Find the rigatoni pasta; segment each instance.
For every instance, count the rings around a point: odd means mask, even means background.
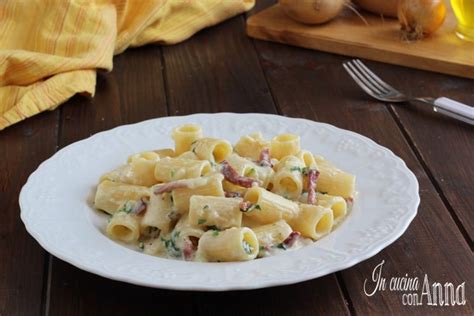
[[[135,245],[146,254],[180,260],[221,262],[250,260],[300,248],[324,237],[346,218],[349,212],[347,200],[353,201],[355,194],[355,176],[339,169],[323,158],[301,148],[301,138],[294,134],[280,134],[267,141],[259,131],[241,137],[233,148],[228,140],[204,136],[201,126],[187,123],[172,130],[175,149],[159,149],[139,152],[128,157],[127,163],[103,175],[97,187],[94,202],[96,208],[109,214],[110,218],[105,228],[105,233],[114,240]]]
[[[192,143],[191,147],[191,151],[196,154],[199,158],[203,160],[207,160],[213,163],[219,163],[226,159],[233,151],[231,144],[226,140],[219,139],[213,138],[201,138]]]
[[[244,227],[240,228],[234,227],[223,231],[211,230],[205,233],[200,240],[198,250],[201,256],[207,260],[205,261],[217,261],[221,262],[234,261],[246,261],[256,258],[259,250],[259,245],[258,240],[255,234],[251,229]]]
[[[201,160],[194,160],[178,158],[165,158],[156,162],[154,166],[154,177],[156,181],[163,182],[168,182],[176,180],[184,179],[197,178],[203,176],[207,174],[211,171],[211,166],[209,161]]]
[[[184,124],[186,125],[179,126],[174,129],[172,133],[172,137],[175,143],[175,149],[174,151],[177,156],[185,152],[190,150],[192,143],[199,139],[203,137],[201,126],[194,124]]]
[[[323,192],[330,194],[330,195],[341,196],[344,198],[353,198],[355,191],[355,176],[339,169],[332,164],[321,156],[316,156],[315,159],[318,165],[318,169],[320,173],[318,181],[318,191]]]
[[[273,157],[279,160],[284,157],[289,155],[293,155],[297,154],[300,150],[300,138],[298,135],[290,134],[282,134],[274,137],[271,141],[271,150],[270,150],[272,157]]]
[[[133,201],[138,200],[144,198],[150,198],[151,192],[148,187],[132,185],[106,180],[100,183],[97,188],[94,203],[94,205],[96,208],[111,214],[115,213],[119,207],[123,205],[126,202],[131,200]]]
[[[221,230],[233,227],[240,227],[242,220],[242,213],[240,210],[241,198],[231,198],[207,196],[193,195],[190,199],[189,216],[189,220],[192,225],[200,227],[209,227],[207,226],[215,227]]]

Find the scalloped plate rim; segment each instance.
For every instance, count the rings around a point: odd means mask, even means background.
[[[24,224],[27,231],[41,246],[44,249],[54,256],[80,269],[109,279],[152,288],[158,288],[171,290],[188,291],[209,291],[211,292],[237,290],[248,290],[287,285],[298,283],[321,277],[339,271],[349,268],[374,256],[393,243],[404,234],[415,217],[420,203],[419,189],[419,185],[416,177],[403,160],[392,152],[391,150],[379,144],[370,138],[352,131],[341,128],[327,123],[317,122],[303,118],[281,116],[281,115],[261,113],[245,113],[220,112],[216,113],[198,113],[180,116],[167,116],[155,118],[129,124],[120,125],[113,128],[96,133],[86,138],[77,141],[66,146],[55,152],[52,156],[41,163],[30,175],[19,193],[20,217]],[[233,116],[258,116],[262,117],[270,116],[278,119],[299,120],[323,126],[330,129],[338,130],[343,133],[348,133],[355,137],[370,143],[379,149],[387,153],[403,167],[410,180],[417,192],[416,197],[410,206],[411,215],[398,225],[397,229],[382,242],[365,250],[363,253],[356,256],[352,256],[350,260],[341,263],[341,264],[319,271],[312,276],[308,275],[304,275],[290,279],[281,281],[277,280],[262,282],[258,284],[250,285],[196,286],[182,285],[178,283],[173,285],[159,284],[151,282],[145,282],[123,276],[119,276],[113,273],[86,265],[81,263],[77,260],[56,250],[53,245],[47,244],[39,232],[32,229],[26,216],[27,211],[23,211],[28,208],[23,202],[24,198],[31,184],[31,180],[35,177],[40,169],[50,163],[54,163],[54,158],[61,155],[66,151],[76,146],[86,143],[107,133],[111,133],[121,129],[132,128],[159,120],[168,120],[198,117],[207,115],[216,116],[216,115]]]

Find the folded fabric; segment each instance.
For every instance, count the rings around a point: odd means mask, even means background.
[[[185,40],[201,29],[218,23],[228,18],[252,8],[256,0],[82,0],[2,0],[0,4],[0,131],[8,126],[45,110],[52,110],[78,92],[93,96],[95,92],[96,76],[96,69],[112,70],[113,55],[122,53],[125,49],[150,43],[173,44]]]

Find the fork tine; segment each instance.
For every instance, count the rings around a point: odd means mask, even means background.
[[[385,89],[380,88],[374,83],[372,79],[366,76],[355,64],[353,60],[348,62],[348,66],[352,69],[355,74],[358,75],[359,79],[364,82],[366,86],[370,88],[373,92],[380,95],[385,94]]]
[[[352,60],[352,63],[359,72],[380,91],[385,94],[389,92],[390,90],[380,84],[374,77],[373,73],[369,72],[367,67],[363,67],[362,63],[358,60]]]
[[[399,92],[399,91],[384,81],[373,72],[363,63],[359,59],[355,59],[354,62],[358,65],[360,69],[363,69],[367,75],[371,77],[376,83],[387,90],[389,90],[387,92],[393,91],[394,92]]]
[[[343,66],[347,73],[349,74],[359,87],[372,97],[377,98],[377,95],[362,82],[349,66],[348,63],[343,63]]]
[[[346,62],[345,64],[366,88],[367,89],[371,91],[370,95],[374,96],[372,97],[377,97],[383,93],[364,77],[356,67],[350,62]]]

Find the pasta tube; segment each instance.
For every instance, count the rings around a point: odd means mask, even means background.
[[[249,135],[243,136],[240,139],[234,147],[235,152],[239,154],[240,156],[248,158],[255,161],[259,160],[259,156],[262,150],[270,147],[270,142],[263,139],[262,132],[256,132]]]
[[[95,207],[104,211],[110,214],[114,214],[120,206],[124,204],[127,200],[138,200],[142,198],[148,199],[150,197],[151,193],[150,189],[146,187],[119,183],[105,180],[98,185],[95,197],[94,203]]]
[[[232,152],[232,147],[228,141],[226,140],[211,138],[202,138],[195,141],[192,145],[192,150],[200,159],[207,160],[214,163],[219,163],[226,159]]]
[[[145,186],[151,186],[157,183],[153,175],[153,172],[155,165],[160,159],[156,153],[152,152],[143,152],[129,157],[127,164],[123,165],[112,171],[103,175],[100,179],[100,181],[108,180],[122,183]]]
[[[175,212],[173,209],[173,203],[171,193],[164,193],[159,195],[151,194],[149,202],[144,216],[141,223],[142,227],[155,227],[161,230],[162,232],[167,233],[171,230],[171,224],[177,217]]]
[[[271,156],[279,160],[284,157],[288,155],[293,155],[297,154],[300,150],[300,138],[298,135],[290,134],[282,134],[274,137],[271,141],[271,146],[270,148]]]
[[[329,162],[322,157],[316,156],[315,159],[317,163],[320,174],[317,183],[317,191],[327,193],[331,195],[340,196],[344,198],[351,198],[354,196],[355,188],[355,176],[339,169]]]
[[[234,153],[231,153],[226,159],[229,164],[235,169],[240,176],[245,176],[245,172],[249,169],[255,166],[255,164],[251,161],[238,155]]]
[[[315,240],[319,239],[330,232],[333,226],[333,214],[330,208],[326,208],[320,205],[300,204],[300,210],[297,216],[291,219],[290,219],[289,223],[293,230],[300,232],[302,236],[311,238]]]
[[[189,217],[188,214],[184,214],[177,223],[174,230],[175,233],[178,232],[180,237],[183,238],[187,238],[194,237],[198,239],[204,234],[204,230],[202,228],[194,226],[191,222]]]
[[[276,172],[273,177],[272,182],[272,192],[283,196],[293,200],[297,200],[302,193],[303,189],[303,177],[302,170],[305,166],[301,160],[294,156],[287,156],[283,159],[275,166]]]
[[[211,171],[211,166],[209,161],[201,160],[193,160],[173,158],[165,158],[155,163],[154,176],[157,181],[164,182],[169,182],[175,180],[194,178],[197,178],[207,174]]]
[[[172,137],[175,143],[175,154],[178,155],[190,150],[192,143],[197,140],[203,137],[202,129],[199,125],[193,124],[186,124],[175,128],[172,133]]]
[[[262,187],[267,187],[269,183],[274,172],[271,167],[265,167],[259,166],[253,162],[234,153],[227,157],[227,161],[237,172],[241,176],[249,177],[253,179],[260,180]]]
[[[173,149],[167,148],[162,149],[154,150],[155,153],[158,154],[160,158],[171,157],[175,157],[176,155]]]
[[[166,253],[166,247],[165,243],[160,239],[162,238],[157,238],[148,241],[144,243],[144,253],[155,256],[164,256]]]
[[[250,217],[263,224],[267,224],[275,222],[281,219],[288,220],[294,217],[299,212],[298,206],[296,203],[278,195],[270,192],[262,188],[254,186],[248,190],[244,197],[244,201],[248,202],[254,205],[251,210],[246,212],[245,215]]]
[[[138,160],[157,161],[160,159],[160,155],[158,153],[151,151],[146,151],[142,152],[129,156],[127,160],[127,163],[131,163]]]
[[[282,220],[274,223],[256,227],[252,228],[256,235],[259,242],[260,248],[265,247],[263,248],[268,248],[275,245],[282,243],[292,232],[292,228],[288,225],[286,221]]]
[[[196,154],[191,151],[187,151],[185,152],[175,158],[182,159],[195,160],[199,160],[199,158]]]
[[[315,169],[317,170],[318,169],[316,161],[312,153],[306,150],[300,150],[296,155],[296,157],[300,159],[304,164],[306,168]]]
[[[317,204],[332,210],[334,219],[334,225],[338,224],[344,219],[347,214],[347,204],[345,199],[339,196],[333,196],[325,194],[317,194]]]
[[[230,198],[194,195],[190,198],[189,221],[192,225],[203,227],[208,226],[214,226],[221,230],[232,227],[240,227],[242,222],[242,213],[240,210],[239,206],[243,199],[240,198]]]
[[[112,217],[106,228],[107,235],[112,238],[118,240],[128,243],[136,242],[140,235],[140,226],[139,221],[136,215],[129,214],[125,212],[116,212]]]
[[[246,192],[247,190],[247,188],[234,184],[224,179],[222,183],[224,191],[229,192],[233,192],[238,193],[243,196]]]
[[[243,261],[255,259],[259,251],[259,244],[255,233],[250,229],[245,227],[239,228],[234,227],[223,231],[210,230],[203,234],[199,241],[198,250],[199,254],[208,261],[222,261],[226,262],[233,261]]]
[[[189,186],[183,188],[179,188],[173,191],[172,192],[175,210],[183,214],[184,213],[188,212],[189,208],[190,200],[191,196],[195,195],[212,196],[224,196],[224,192],[222,187],[222,183],[223,177],[221,174],[214,174],[214,175],[207,177],[185,180],[189,182]]]

